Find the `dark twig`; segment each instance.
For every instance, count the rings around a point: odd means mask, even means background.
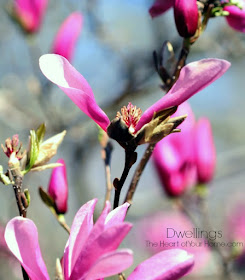
[[[133,195],[134,195],[138,183],[146,165],[154,149],[155,145],[156,144],[150,144],[147,148],[141,160],[136,169],[132,180],[127,193],[125,200],[125,202],[132,204]]]
[[[135,148],[132,151],[131,149],[129,150],[125,149],[125,163],[123,172],[121,176],[120,181],[118,178],[114,179],[113,186],[114,184],[115,190],[114,204],[113,208],[115,209],[119,204],[121,190],[126,179],[128,175],[130,169],[135,162],[136,160],[137,154],[134,152]]]
[[[108,142],[107,142],[106,146],[102,148],[102,158],[104,161],[105,166],[106,182],[106,190],[105,203],[108,199],[108,202],[110,199],[112,187],[113,187],[111,181],[111,166],[110,168],[111,162],[111,156],[113,148],[113,147],[110,141]]]

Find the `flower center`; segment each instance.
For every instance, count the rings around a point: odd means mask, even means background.
[[[135,132],[135,128],[140,119],[142,112],[143,111],[135,106],[134,107],[130,101],[127,107],[125,105],[122,109],[121,107],[121,113],[119,112],[118,111],[116,117],[120,118],[121,116],[123,120],[128,127],[130,133],[134,133]]]

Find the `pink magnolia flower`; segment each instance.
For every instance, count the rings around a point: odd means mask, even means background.
[[[51,175],[48,188],[48,193],[53,199],[55,203],[57,213],[62,214],[66,213],[67,211],[68,190],[68,185],[67,178],[65,161],[62,159],[60,159],[56,162],[62,164],[62,166],[57,167],[53,169]]]
[[[170,8],[173,7],[174,9],[174,14],[176,26],[180,36],[185,37],[190,37],[194,35],[198,26],[198,9],[196,0],[156,0],[152,6],[149,10],[150,16],[154,17],[158,16],[165,12]]]
[[[153,153],[153,159],[155,164],[161,181],[167,194],[171,196],[179,196],[189,188],[198,183],[207,183],[213,178],[215,167],[216,157],[211,128],[209,120],[205,118],[201,119],[196,123],[194,115],[189,104],[186,102],[179,106],[177,112],[172,116],[178,116],[186,113],[188,116],[185,122],[180,125],[181,133],[178,133],[170,135],[166,138],[158,142]]]
[[[230,65],[230,63],[224,60],[214,59],[206,59],[191,63],[181,69],[179,78],[175,84],[167,94],[150,107],[141,115],[141,110],[129,103],[128,107],[123,107],[121,111],[122,115],[118,112],[117,117],[119,120],[123,120],[125,128],[132,137],[135,137],[139,133],[141,128],[152,120],[154,113],[173,106],[178,106],[193,95],[201,90],[213,82],[226,72]],[[99,125],[106,133],[110,122],[109,118],[97,104],[92,90],[90,86],[83,76],[62,56],[51,54],[45,54],[40,59],[40,67],[42,72],[50,81],[59,86],[67,95],[79,108]]]
[[[129,205],[128,202],[110,212],[110,205],[108,201],[105,207],[97,222],[93,226],[93,214],[95,205],[97,200],[95,199],[90,201],[80,208],[75,217],[71,228],[71,232],[65,250],[63,258],[63,271],[65,280],[88,280],[101,279],[121,272],[130,266],[133,261],[132,252],[129,250],[116,250],[131,228],[131,224],[123,222]],[[47,270],[43,260],[38,242],[38,233],[35,224],[29,219],[21,217],[14,217],[7,225],[5,232],[5,239],[8,246],[11,251],[20,262],[32,280],[50,280]],[[164,280],[174,280],[178,279],[189,272],[192,268],[194,263],[193,256],[182,250],[178,249],[160,253],[139,264],[129,276],[128,280],[136,280],[140,279],[153,280],[159,279]]]
[[[38,31],[41,25],[43,18],[44,14],[45,14],[48,2],[48,0],[15,0],[14,3],[14,13],[24,30],[27,32],[33,33]]]
[[[142,220],[138,226],[138,229],[140,238],[140,242],[144,244],[149,252],[153,254],[158,253],[162,251],[168,252],[178,248],[186,250],[190,255],[191,253],[194,257],[195,262],[194,266],[194,270],[197,271],[204,267],[207,263],[210,257],[210,252],[209,248],[205,244],[205,239],[206,235],[204,232],[202,237],[200,234],[201,229],[195,227],[183,214],[175,212],[159,212],[147,217]],[[147,245],[147,242],[154,243],[158,245],[156,246]],[[139,246],[143,246],[142,244]]]
[[[82,206],[75,216],[71,229],[70,235],[64,251],[63,262],[64,280],[86,280],[99,279],[119,273],[129,267],[133,261],[132,252],[129,250],[116,250],[124,238],[128,233],[132,225],[123,221],[125,217],[129,204],[126,203],[110,212],[110,204],[108,201],[103,211],[95,224],[93,226],[93,213],[97,200],[93,199]],[[5,239],[8,246],[11,251],[19,261],[29,276],[33,280],[50,280],[47,270],[43,260],[38,242],[38,233],[35,224],[29,219],[21,217],[16,217],[8,222],[5,232]]]
[[[67,18],[66,19],[61,26],[54,40],[52,48],[52,53],[58,54],[64,57],[68,60],[70,61],[72,58],[77,40],[81,31],[83,18],[80,12],[74,12]]]
[[[245,31],[245,10],[243,6],[243,9],[238,8],[240,7],[235,6],[225,6],[223,10],[229,12],[229,15],[227,16],[226,17],[227,22],[232,28],[236,30],[244,33]]]

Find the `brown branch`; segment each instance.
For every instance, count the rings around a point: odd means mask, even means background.
[[[125,202],[132,204],[132,200],[139,181],[143,171],[153,151],[156,144],[150,144],[147,148],[139,164],[136,169],[132,180],[127,193],[125,200]]]
[[[115,188],[115,192],[114,203],[113,209],[115,209],[119,204],[121,190],[123,186],[128,175],[129,171],[134,163],[136,162],[137,155],[134,151],[136,147],[132,150],[125,150],[125,163],[123,172],[121,176],[120,180],[117,178],[114,179],[113,184]]]
[[[19,211],[19,215],[25,218],[26,218],[27,211],[26,210],[28,206],[28,202],[24,193],[22,192],[23,176],[20,172],[11,170],[9,168],[8,172],[10,180],[14,182],[13,187],[13,188],[15,195],[17,206]],[[29,280],[29,277],[23,266],[21,266],[22,270],[23,279],[25,280]]]

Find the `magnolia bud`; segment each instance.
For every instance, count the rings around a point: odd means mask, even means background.
[[[175,0],[174,7],[174,14],[176,26],[180,36],[186,38],[190,37],[194,35],[197,29],[198,25],[198,9],[197,5],[196,0]]]
[[[67,209],[68,191],[68,187],[65,163],[63,159],[59,159],[57,162],[62,164],[62,166],[57,167],[53,169],[50,180],[48,189],[48,193],[53,199],[55,203],[56,209],[57,214],[62,214],[66,213]]]

